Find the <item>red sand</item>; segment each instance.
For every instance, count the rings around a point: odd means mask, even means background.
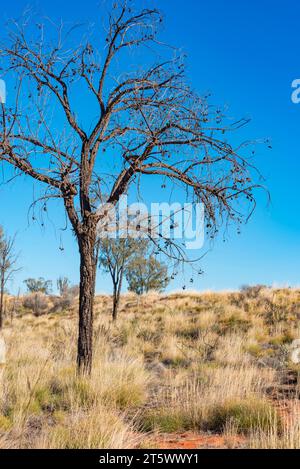
[[[155,446],[161,449],[186,449],[213,448],[217,449],[226,448],[235,448],[242,447],[246,440],[245,437],[237,436],[225,436],[215,435],[195,434],[191,432],[185,432],[187,433],[173,434],[167,434],[161,435],[153,440]]]

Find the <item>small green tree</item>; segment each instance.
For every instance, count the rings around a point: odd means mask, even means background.
[[[140,256],[135,256],[128,264],[126,272],[126,279],[128,283],[128,289],[139,295],[146,293],[151,290],[163,291],[169,283],[168,270],[166,264],[157,260],[152,254],[148,257]]]
[[[130,238],[120,238],[116,239],[108,238],[104,238],[100,240],[100,246],[99,266],[106,272],[110,274],[113,285],[113,300],[112,317],[115,322],[117,318],[120,296],[124,275],[126,275],[127,269],[131,261],[137,256],[145,256],[148,248],[149,241],[145,239],[136,239],[128,237]]]
[[[37,278],[39,279],[30,278],[25,280],[24,282],[26,285],[28,292],[33,293],[41,292],[47,295],[47,294],[51,293],[52,287],[52,283],[50,280],[46,280],[42,277]]]

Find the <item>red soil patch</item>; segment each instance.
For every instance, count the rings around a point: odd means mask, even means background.
[[[155,446],[161,449],[210,449],[242,448],[247,438],[239,436],[225,436],[215,435],[199,434],[195,434],[191,432],[184,432],[186,433],[174,434],[167,434],[161,435],[154,439]]]

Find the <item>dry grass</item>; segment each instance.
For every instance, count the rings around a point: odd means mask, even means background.
[[[241,293],[176,293],[166,296],[151,293],[139,299],[132,294],[123,295],[118,325],[112,325],[110,318],[111,300],[109,296],[97,297],[96,304],[94,369],[90,379],[78,379],[75,372],[76,340],[76,308],[58,313],[51,313],[51,303],[48,313],[37,318],[22,308],[12,322],[7,318],[4,333],[8,348],[7,365],[0,370],[0,448],[119,448],[144,447],[149,432],[173,432],[185,430],[216,432],[225,436],[234,432],[246,435],[249,447],[300,448],[299,425],[297,418],[286,420],[278,409],[279,405],[270,398],[267,390],[278,385],[280,377],[291,365],[288,360],[288,347],[293,338],[299,337],[300,290],[261,289],[258,293],[247,290]],[[296,415],[296,405],[290,405],[291,415]]]

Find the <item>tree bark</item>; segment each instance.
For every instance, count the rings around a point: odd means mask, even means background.
[[[118,287],[114,285],[113,300],[113,305],[112,318],[114,322],[117,320],[119,303],[120,295],[119,289]]]
[[[117,320],[118,306],[117,290],[117,286],[115,283],[113,286],[113,303],[112,316],[112,320],[115,322]]]
[[[113,289],[113,307],[112,318],[114,322],[117,320],[118,312],[120,297],[121,290],[122,286],[123,278],[123,269],[122,267],[119,275],[119,279],[118,282],[114,282]]]
[[[91,374],[93,355],[93,311],[95,291],[96,268],[95,249],[95,244],[96,234],[94,228],[89,227],[86,232],[79,239],[80,263],[80,282],[79,305],[79,324],[78,339],[77,362],[78,374]]]

